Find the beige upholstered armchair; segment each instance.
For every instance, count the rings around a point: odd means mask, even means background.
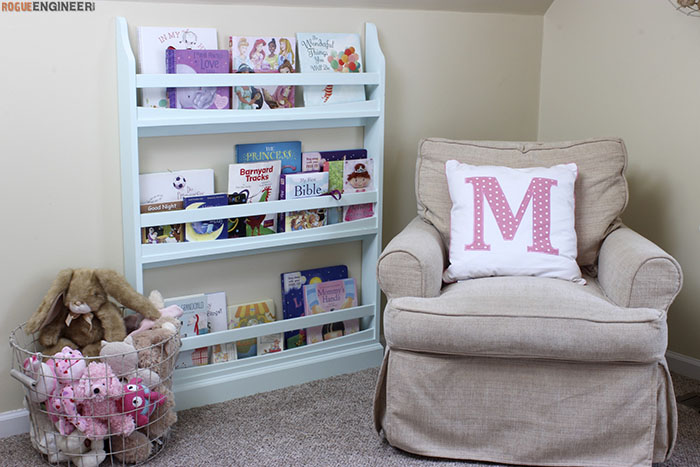
[[[619,138],[560,143],[471,142],[428,139],[421,142],[416,172],[418,216],[388,245],[378,261],[378,278],[388,301],[384,315],[386,350],[375,397],[375,424],[393,446],[421,455],[529,465],[587,465],[610,466],[648,465],[668,459],[675,441],[677,423],[673,389],[665,357],[667,342],[666,312],[681,288],[682,274],[677,261],[646,239],[620,223],[620,216],[627,203],[626,148]],[[580,170],[575,189],[578,260],[588,284],[584,286],[560,279],[532,277],[488,277],[443,285],[441,276],[448,263],[451,203],[443,167],[449,158],[474,165],[499,165],[519,168],[575,162]]]

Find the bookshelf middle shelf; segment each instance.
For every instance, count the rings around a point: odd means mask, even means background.
[[[280,233],[258,236],[194,242],[155,244],[141,244],[141,266],[146,269],[180,264],[279,251],[311,246],[346,242],[370,238],[378,233],[378,217],[374,217],[298,231]]]

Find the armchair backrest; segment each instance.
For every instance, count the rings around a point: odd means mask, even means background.
[[[513,168],[536,167],[548,167],[559,164],[575,162],[579,170],[575,188],[576,210],[575,216],[578,247],[578,263],[582,266],[593,265],[596,261],[601,243],[608,234],[620,225],[620,216],[627,204],[628,196],[627,184],[624,174],[627,162],[627,153],[623,140],[614,138],[554,143],[516,142],[458,141],[428,137],[420,142],[416,171],[416,193],[419,216],[436,227],[446,245],[449,245],[451,200],[449,195],[445,170],[445,162],[452,159],[472,165],[508,166]]]

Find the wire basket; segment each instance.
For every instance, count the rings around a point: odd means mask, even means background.
[[[172,391],[172,374],[181,344],[178,332],[154,334],[143,332],[134,348],[114,346],[104,357],[84,357],[79,352],[68,349],[53,355],[44,355],[37,334],[26,334],[24,323],[10,333],[10,344],[13,354],[11,375],[23,384],[25,392],[25,402],[30,418],[30,436],[32,444],[49,464],[74,465],[81,467],[95,467],[99,465],[129,465],[143,463],[153,458],[164,448],[172,426],[176,420],[174,395]]]

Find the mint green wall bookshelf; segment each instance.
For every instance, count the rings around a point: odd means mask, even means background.
[[[377,366],[381,363],[383,348],[379,340],[380,294],[375,268],[381,249],[382,192],[384,135],[385,61],[379,43],[376,27],[368,22],[365,29],[365,73],[156,75],[137,75],[134,55],[129,39],[127,21],[123,18],[116,18],[116,29],[120,152],[121,164],[123,232],[125,276],[135,289],[143,293],[143,273],[145,269],[329,244],[361,241],[362,251],[361,306],[322,314],[197,336],[183,339],[182,351],[359,317],[362,329],[358,333],[277,353],[229,362],[175,370],[173,386],[179,410],[226,400]],[[141,214],[139,203],[139,139],[149,137],[335,128],[361,126],[364,130],[364,146],[375,162],[376,192],[343,195],[339,202],[330,196],[235,206],[216,207],[187,211]],[[365,85],[367,101],[320,107],[266,110],[197,110],[141,108],[137,106],[137,89],[150,87],[237,86],[246,85]],[[327,207],[369,203],[377,203],[374,217],[297,232],[195,243],[141,245],[141,232],[143,227]]]

